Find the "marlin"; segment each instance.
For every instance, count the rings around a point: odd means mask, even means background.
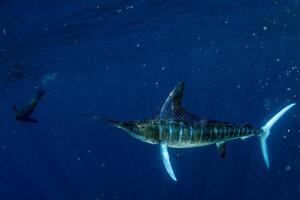
[[[257,136],[259,140],[264,161],[267,168],[270,169],[267,144],[267,138],[269,137],[272,126],[291,108],[297,104],[293,103],[284,108],[274,116],[264,125],[260,128],[256,128],[249,124],[242,125],[204,118],[185,110],[182,106],[182,101],[184,90],[184,82],[179,82],[176,87],[172,90],[162,106],[159,115],[154,118],[138,121],[120,121],[105,119],[112,124],[112,125],[125,131],[135,138],[141,141],[152,144],[156,144],[160,146],[160,153],[165,168],[167,172],[174,181],[178,181],[176,177],[171,164],[169,155],[168,148],[190,148],[201,147],[209,145],[216,145],[223,159],[226,155],[225,145],[228,141],[238,139],[245,139],[253,136]],[[98,116],[90,116],[96,119],[100,119]]]

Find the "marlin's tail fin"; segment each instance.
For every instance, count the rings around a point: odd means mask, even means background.
[[[296,105],[297,104],[293,103],[284,108],[274,116],[262,127],[261,128],[262,132],[259,136],[259,139],[263,156],[266,166],[269,170],[270,167],[268,154],[267,141],[268,136],[269,138],[271,128],[289,109]]]
[[[44,96],[45,92],[44,90],[39,89],[38,91],[37,89],[36,98],[38,100],[39,100]]]

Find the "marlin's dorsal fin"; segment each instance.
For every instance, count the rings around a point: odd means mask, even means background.
[[[182,100],[184,92],[184,82],[179,82],[175,87],[170,93],[168,97],[165,101],[160,111],[159,117],[160,119],[169,120],[180,120],[184,121],[189,120],[191,121],[197,118],[197,116],[191,113],[187,112],[186,112],[182,106]]]
[[[165,101],[160,111],[160,113],[159,117],[163,119],[175,119],[176,117],[184,115],[184,110],[181,105],[182,97],[183,99],[184,86],[184,82],[179,82],[171,92]]]

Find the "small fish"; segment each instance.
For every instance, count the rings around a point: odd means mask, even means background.
[[[37,92],[35,97],[22,109],[18,109],[15,104],[14,106],[13,104],[13,108],[15,115],[15,119],[19,121],[29,122],[33,123],[37,123],[39,121],[31,117],[31,115],[35,109],[38,104],[40,100],[44,95],[46,93],[42,90],[40,88]]]
[[[260,128],[255,128],[254,126],[247,124],[242,125],[204,118],[189,112],[184,109],[181,104],[184,91],[184,82],[179,82],[177,86],[172,90],[162,107],[158,116],[154,118],[138,121],[121,121],[106,119],[110,124],[125,131],[135,138],[144,142],[152,144],[159,144],[161,156],[165,169],[173,180],[177,181],[176,177],[171,164],[168,151],[168,147],[173,148],[189,148],[200,147],[215,144],[217,147],[222,158],[225,158],[226,152],[225,143],[231,140],[237,139],[241,139],[243,140],[252,136],[258,136],[264,160],[267,168],[270,168],[267,146],[267,139],[270,134],[270,131],[272,127],[287,111],[295,105],[295,103],[290,104],[284,108],[268,121],[265,125]],[[96,116],[90,115],[91,118],[100,120],[100,118]]]

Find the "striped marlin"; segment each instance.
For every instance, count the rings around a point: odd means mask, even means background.
[[[152,144],[159,144],[161,156],[165,169],[173,180],[177,182],[169,157],[168,148],[189,148],[200,147],[215,144],[220,152],[221,157],[225,157],[226,153],[225,148],[225,143],[231,140],[238,139],[243,139],[243,140],[252,136],[258,136],[264,160],[267,168],[270,168],[268,153],[267,142],[266,142],[272,127],[287,111],[295,105],[295,103],[290,104],[284,108],[274,116],[264,125],[260,129],[248,124],[242,125],[203,118],[187,111],[181,105],[184,91],[184,82],[179,82],[176,87],[172,90],[161,108],[159,115],[154,118],[138,121],[119,121],[107,119],[106,120],[116,127],[126,131],[135,138],[144,142]],[[97,119],[97,116],[91,116]]]

